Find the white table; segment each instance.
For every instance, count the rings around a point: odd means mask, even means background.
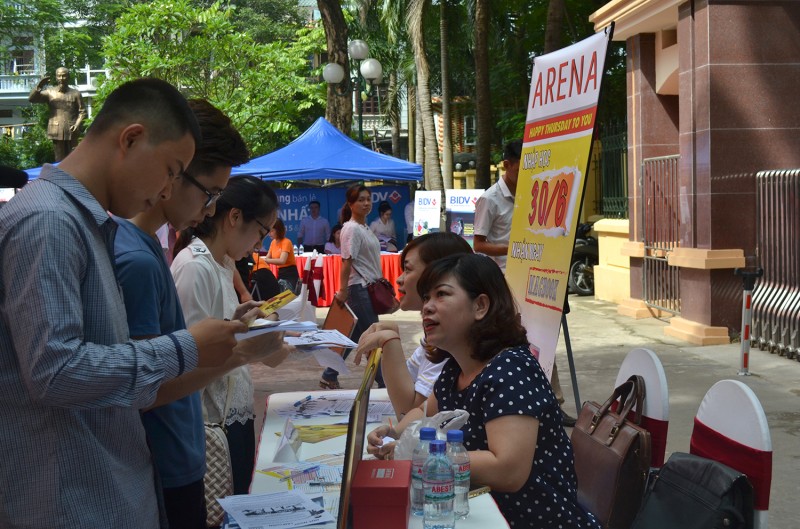
[[[264,474],[258,471],[275,464],[274,457],[287,419],[277,414],[275,410],[286,406],[290,406],[310,395],[314,398],[332,393],[328,391],[313,391],[311,392],[294,392],[273,394],[267,398],[266,414],[257,448],[256,463],[250,493],[256,493],[286,490],[286,484],[281,482],[278,478]],[[490,494],[484,494],[470,499],[470,514],[466,520],[458,520],[456,525],[458,529],[501,529],[509,527]],[[300,460],[320,455],[344,451],[346,437],[344,435],[316,443],[303,443],[298,454]],[[345,417],[320,417],[308,419],[291,419],[295,425],[318,425],[331,424]],[[370,401],[389,401],[386,389],[373,389],[370,393]],[[410,515],[409,529],[422,529],[422,517]],[[313,526],[326,529],[335,528],[334,523]],[[367,424],[366,432],[371,431],[377,424]],[[352,399],[355,395],[355,390],[336,393],[349,393]],[[372,458],[367,454],[364,458]]]

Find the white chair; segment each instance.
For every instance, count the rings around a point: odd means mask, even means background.
[[[651,349],[637,348],[629,352],[621,364],[614,387],[621,385],[632,375],[639,375],[643,377],[645,384],[645,398],[642,413],[642,426],[650,432],[652,453],[651,466],[659,469],[664,463],[669,422],[669,395],[666,377],[663,367],[657,355]]]
[[[713,385],[704,396],[696,415],[690,445],[690,453],[720,462],[747,475],[753,486],[755,514],[754,525],[755,529],[766,529],[772,471],[772,451],[771,438],[765,413],[755,393],[743,383],[735,380],[722,380]]]

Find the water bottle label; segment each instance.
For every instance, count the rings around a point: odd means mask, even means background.
[[[412,467],[412,479],[417,480],[422,480],[423,478],[423,468],[424,464],[413,464]]]
[[[442,502],[451,500],[454,498],[455,494],[454,486],[452,482],[447,482],[443,483],[431,483],[425,490],[425,502]]]
[[[466,480],[470,479],[470,463],[466,462],[458,465],[454,465],[454,472],[456,481]]]

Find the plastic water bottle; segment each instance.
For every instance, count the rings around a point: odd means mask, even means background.
[[[298,249],[297,245],[294,245],[293,247],[293,251],[295,255],[298,255]]]
[[[429,456],[423,468],[424,500],[424,510],[423,525],[424,529],[451,529],[455,528],[454,497],[454,478],[453,467],[446,454],[446,442],[439,440],[430,441]]]
[[[304,247],[301,243],[299,246],[299,254],[303,254],[304,252]]]
[[[456,518],[461,519],[466,518],[469,513],[469,503],[468,498],[470,487],[470,460],[468,452],[463,444],[463,432],[460,430],[449,430],[447,433],[447,455],[453,467],[454,475],[455,494],[454,509]]]
[[[425,427],[419,430],[420,441],[412,454],[412,478],[411,501],[411,508],[414,515],[422,516],[424,511],[423,471],[424,465],[428,458],[430,442],[436,438],[436,432],[435,428]]]

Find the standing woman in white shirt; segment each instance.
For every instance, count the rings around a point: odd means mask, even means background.
[[[366,224],[366,219],[372,208],[372,194],[363,184],[356,184],[347,189],[346,202],[342,209],[343,225],[340,238],[342,263],[340,275],[340,288],[335,295],[335,302],[342,304],[346,301],[358,319],[351,339],[357,342],[362,333],[371,325],[379,321],[372,306],[366,285],[382,277],[379,241]],[[324,389],[339,389],[338,371],[327,367],[320,380],[320,387]],[[383,380],[380,371],[377,377],[379,386],[383,388]],[[344,355],[345,359],[351,350],[346,350]]]
[[[188,326],[209,317],[221,319],[232,318],[239,301],[234,287],[235,261],[249,254],[257,243],[265,238],[277,217],[278,199],[268,184],[252,176],[232,177],[217,203],[215,213],[193,228],[182,231],[175,247],[176,254],[171,269]],[[231,455],[235,494],[248,494],[255,457],[253,389],[249,366],[245,365],[214,381],[204,388],[201,395],[204,412],[209,422],[224,422]],[[229,390],[231,394],[227,415],[222,417]]]

